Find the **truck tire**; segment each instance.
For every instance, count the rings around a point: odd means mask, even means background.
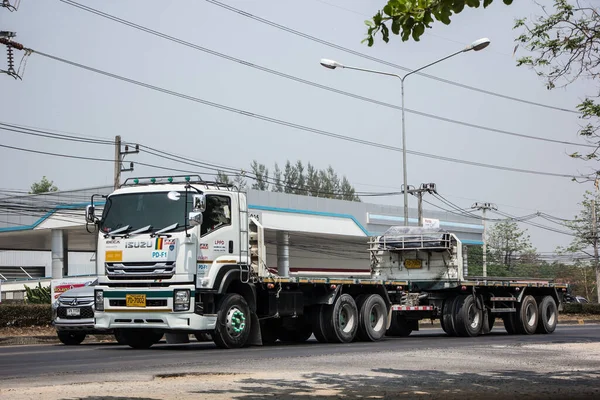
[[[385,336],[387,324],[387,308],[385,303],[381,296],[377,294],[372,294],[367,296],[359,296],[357,304],[358,312],[358,328],[357,337],[363,341],[377,341],[381,339]]]
[[[195,336],[195,337],[198,342],[203,342],[212,341],[212,338],[210,334],[208,333],[197,333],[193,335]]]
[[[358,310],[355,302],[351,295],[347,294],[343,294],[336,299],[333,305],[324,308],[323,319],[325,330],[325,334],[329,342],[334,343],[348,343],[354,340],[358,327]]]
[[[300,343],[304,343],[311,337],[313,333],[311,324],[307,322],[304,316],[299,317],[295,318],[291,321],[286,321],[280,326],[278,336],[279,340],[283,342]]]
[[[333,307],[333,305],[327,305],[317,304],[319,305],[312,306],[310,312],[310,319],[312,327],[313,333],[318,342],[323,343],[328,343],[329,341],[326,335],[326,331],[324,321],[324,316],[327,307]]]
[[[62,331],[58,331],[57,334],[60,341],[65,345],[77,345],[81,344],[86,337],[86,333],[76,332]]]
[[[116,329],[114,332],[115,340],[121,345],[127,345],[127,341],[125,335],[123,335],[123,331],[119,329]]]
[[[263,345],[269,345],[273,344],[277,341],[278,337],[278,332],[280,328],[281,324],[280,319],[271,318],[260,321],[261,339]]]
[[[450,336],[456,336],[455,323],[455,313],[454,311],[458,296],[452,296],[445,299],[443,303],[442,310],[441,326],[444,331]]]
[[[455,329],[457,335],[463,337],[474,337],[480,335],[483,325],[484,312],[480,301],[473,295],[458,296],[457,304],[455,308],[456,312]]]
[[[538,317],[539,319],[537,328],[535,333],[548,334],[553,333],[556,328],[558,320],[558,312],[556,304],[554,300],[550,295],[543,297],[538,306]]]
[[[529,295],[524,297],[524,298],[517,310],[517,329],[519,333],[524,334],[534,334],[536,331],[538,325],[539,315],[537,302],[533,296]]]
[[[392,312],[392,317],[389,329],[386,332],[386,336],[395,337],[407,337],[411,334],[413,330],[404,316],[400,315],[397,313]]]
[[[223,296],[217,307],[218,312],[217,317],[216,328],[212,336],[216,345],[221,348],[239,348],[244,347],[247,343],[249,338],[251,325],[250,311],[247,302],[241,295],[234,293],[230,293]]]
[[[151,330],[145,329],[129,329],[121,331],[122,336],[127,345],[135,349],[148,349],[154,344],[158,343],[163,337],[163,333],[157,333]]]
[[[504,326],[507,333],[512,335],[513,334],[517,334],[518,332],[517,325],[518,325],[516,312],[514,313],[510,312],[512,313],[504,313],[502,317]]]

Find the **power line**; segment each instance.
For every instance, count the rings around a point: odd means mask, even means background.
[[[238,114],[272,123],[337,139],[373,147],[398,152],[403,150],[397,147],[342,135],[315,128],[278,119],[209,101],[170,90],[118,75],[55,56],[38,51],[27,49],[41,56],[61,62],[122,81],[166,94]],[[406,150],[408,154],[450,162],[493,169],[547,176],[551,176],[571,179],[576,178],[583,179],[588,176],[580,176],[522,169],[470,161],[435,155],[411,150]]]
[[[178,156],[172,154],[164,151],[160,152],[156,149],[145,145],[138,145],[147,153],[153,156],[173,161],[187,165],[204,168],[209,170],[220,171],[224,169],[231,174],[239,175],[240,168],[227,167],[195,160],[186,157]],[[112,160],[87,157],[70,156],[65,154],[46,152],[31,149],[9,146],[0,145],[6,147],[16,150],[67,158],[76,158],[94,161],[115,162]],[[137,165],[184,173],[196,173],[199,171],[194,171],[162,166],[140,162],[136,162]],[[354,191],[355,196],[364,196],[368,197],[383,196],[399,195],[401,192],[366,192]],[[70,140],[79,141],[76,136],[70,134],[69,139],[62,137],[54,137],[55,134],[37,129],[35,135],[56,139]],[[334,192],[319,191],[319,195],[342,195],[345,193],[341,191]],[[300,188],[290,185],[283,184],[282,187],[294,190],[299,190],[307,192],[311,190]],[[256,180],[257,178],[245,175],[244,178]],[[218,175],[204,172],[201,175]],[[20,133],[28,133],[15,130],[11,130]],[[269,179],[265,179],[270,184]],[[0,129],[6,129],[1,127]]]
[[[307,80],[262,66],[222,53],[207,48],[169,35],[101,11],[78,3],[71,0],[59,0],[68,5],[144,32],[209,54],[284,78],[321,89],[343,95],[374,104],[402,111],[402,107],[363,96],[348,92]],[[517,133],[495,128],[478,125],[432,114],[409,109],[405,109],[406,112],[421,116],[446,122],[506,135],[528,139],[560,144],[596,148],[597,146],[553,139]]]
[[[365,54],[336,44],[307,34],[290,28],[272,21],[265,19],[215,0],[206,0],[207,2],[243,16],[284,31],[344,52],[398,69],[411,73],[412,69]],[[478,88],[446,79],[440,78],[426,73],[418,72],[417,74],[434,80],[470,90],[510,100],[532,105],[576,114],[581,114],[577,111],[568,109],[544,104],[502,94],[483,89]]]

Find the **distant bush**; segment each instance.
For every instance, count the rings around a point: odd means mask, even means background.
[[[563,313],[568,314],[591,314],[600,315],[600,304],[592,303],[565,303]]]
[[[42,326],[50,325],[52,321],[52,310],[50,304],[5,304],[4,302],[0,304],[0,328],[5,327],[19,327]]]

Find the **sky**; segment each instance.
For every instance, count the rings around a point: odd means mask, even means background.
[[[151,146],[160,154],[169,153],[224,166],[249,169],[252,159],[271,167],[302,159],[318,168],[332,167],[362,192],[398,191],[402,183],[402,153],[333,138],[251,117],[256,114],[349,137],[401,148],[400,82],[397,78],[344,69],[329,70],[318,64],[323,57],[348,65],[403,74],[402,70],[292,34],[205,1],[108,0],[102,1],[78,0],[81,4],[246,62],[232,61],[136,30],[55,0],[22,0],[16,13],[0,8],[0,29],[17,32],[15,41],[37,51],[235,109],[233,112],[136,86],[35,54],[30,55],[21,81],[0,74],[0,92],[3,97],[0,122],[112,141],[119,134],[123,141]],[[491,45],[480,52],[464,52],[423,71],[436,77],[515,98],[571,110],[594,88],[584,81],[550,91],[532,69],[516,66],[517,57],[527,54],[521,48],[512,56],[518,31],[512,29],[516,18],[539,16],[540,8],[534,1],[524,0],[507,7],[499,0],[486,9],[468,9],[453,18],[449,27],[435,22],[418,43],[393,36],[388,44],[379,39],[372,48],[360,43],[366,32],[364,21],[386,3],[382,0],[219,0],[225,4],[317,38],[413,70],[457,51],[478,38],[489,37]],[[469,208],[475,202],[492,202],[503,212],[519,217],[538,211],[562,218],[574,218],[585,190],[593,190],[593,185],[572,182],[569,178],[493,169],[407,154],[408,184],[436,183],[439,194],[461,208]],[[572,175],[589,174],[595,165],[569,158],[568,153],[587,150],[583,147],[516,137],[406,112],[406,150],[505,167]],[[514,133],[584,144],[576,133],[582,122],[576,114],[493,96],[413,74],[405,80],[405,107],[409,110]],[[45,175],[63,190],[109,185],[113,182],[113,163],[51,156],[0,147],[0,189],[25,190]],[[112,145],[65,141],[0,131],[0,145],[81,157],[112,159],[115,151]],[[569,243],[572,237],[523,224],[538,252],[550,252]],[[250,67],[248,63],[395,106],[391,108],[324,90]],[[194,169],[210,179],[210,172],[143,152],[125,159],[169,168]],[[168,175],[168,170],[136,165],[134,173],[124,172],[122,177]],[[366,202],[402,206],[403,196],[363,197]],[[449,208],[427,194],[424,199],[439,207]],[[537,224],[562,229],[554,223],[536,218]],[[0,54],[0,69],[6,69],[6,59]],[[425,204],[424,216],[436,206]],[[410,207],[416,207],[416,198],[409,196]],[[16,51],[17,64],[23,54]]]

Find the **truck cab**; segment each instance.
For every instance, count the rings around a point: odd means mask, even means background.
[[[121,329],[131,347],[148,347],[159,340],[164,333],[198,334],[215,331],[217,318],[215,304],[216,295],[227,290],[227,286],[236,280],[248,281],[250,264],[248,233],[248,214],[245,194],[228,185],[203,181],[198,177],[162,177],[128,179],[121,187],[106,197],[101,217],[96,216],[96,207],[93,203],[86,209],[86,219],[98,226],[97,269],[99,281],[94,293],[96,329]]]

